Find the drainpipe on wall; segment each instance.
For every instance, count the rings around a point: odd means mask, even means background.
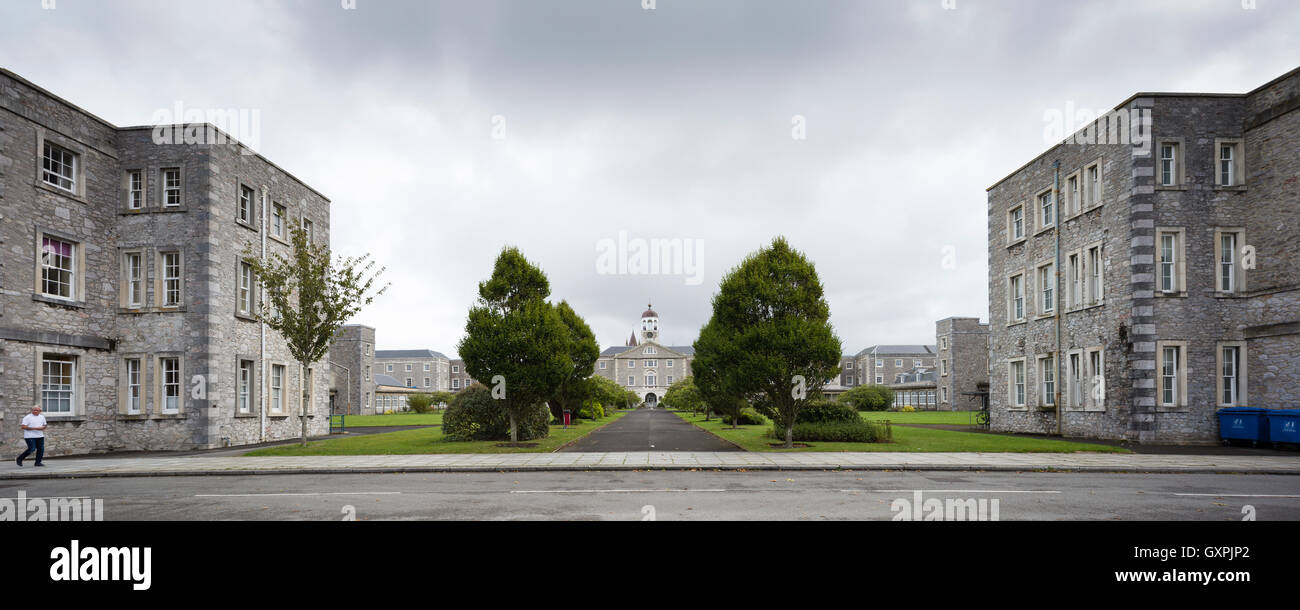
[[[264,322],[259,321],[259,343],[261,378],[260,382],[261,388],[259,404],[260,408],[260,442],[265,442],[267,434],[266,426],[267,422],[266,406],[269,374],[266,364],[266,327]],[[260,257],[265,261],[267,244],[266,240],[267,224],[265,211],[268,203],[268,188],[263,184],[262,191],[259,225],[260,225]],[[260,282],[258,286],[259,310],[264,298]]]
[[[1054,302],[1055,342],[1054,365],[1057,368],[1054,387],[1054,402],[1056,414],[1056,436],[1063,436],[1063,416],[1061,384],[1062,356],[1061,344],[1062,340],[1062,309],[1063,303],[1060,297],[1061,277],[1061,245],[1060,174],[1060,160],[1053,163],[1054,171],[1053,199],[1054,229],[1054,279],[1055,284],[1053,295]]]

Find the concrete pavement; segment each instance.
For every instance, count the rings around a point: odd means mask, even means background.
[[[18,479],[126,476],[187,476],[237,474],[305,474],[570,470],[792,470],[1025,471],[1082,471],[1109,472],[1300,474],[1300,456],[1253,456],[1072,453],[1068,454],[1014,453],[793,452],[784,453],[714,452],[595,452],[271,457],[193,456],[181,457],[77,458],[47,458],[45,468],[0,464],[0,479]]]

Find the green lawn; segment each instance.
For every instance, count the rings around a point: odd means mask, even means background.
[[[423,428],[310,442],[306,447],[296,444],[276,446],[247,452],[244,456],[366,455],[442,454],[447,453],[533,453],[552,452],[564,445],[624,416],[631,411],[616,411],[610,416],[596,422],[586,421],[566,429],[556,425],[551,426],[549,437],[528,442],[537,442],[537,447],[497,447],[498,441],[450,442],[443,440],[442,428]],[[392,417],[386,415],[374,417]]]
[[[862,417],[870,421],[888,420],[894,423],[917,424],[975,425],[976,411],[963,412],[937,411],[897,412],[884,411],[882,412],[861,412]]]
[[[892,426],[893,443],[810,442],[807,448],[785,449],[774,448],[769,444],[779,441],[766,436],[769,426],[741,426],[735,431],[715,417],[706,423],[703,416],[678,412],[678,416],[701,428],[736,444],[749,451],[812,451],[829,452],[852,451],[887,452],[1044,452],[1048,453],[1095,452],[1129,453],[1126,449],[1104,445],[972,432],[965,432],[898,426]]]
[[[413,425],[441,425],[443,412],[425,414],[411,413],[399,413],[375,415],[350,415],[345,418],[344,422],[347,428],[362,427],[402,426]],[[341,417],[336,415],[332,419],[335,426],[339,424]]]

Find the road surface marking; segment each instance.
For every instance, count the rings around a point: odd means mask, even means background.
[[[1292,494],[1235,494],[1213,493],[1174,493],[1175,496],[1215,497],[1230,497],[1253,498],[1300,498],[1300,495]]]
[[[911,493],[919,491],[923,493],[934,494],[949,493],[954,494],[965,493],[984,494],[982,493],[995,494],[1060,494],[1064,492],[1057,490],[985,490],[963,489],[931,490],[901,489],[841,489],[837,491],[849,493],[855,492],[878,493]]]
[[[716,493],[729,491],[725,489],[587,489],[585,490],[512,490],[508,493],[517,494],[587,494],[610,493],[690,493],[697,492]]]
[[[394,491],[392,492],[316,492],[294,493],[258,493],[236,494],[197,494],[193,497],[258,497],[281,496],[323,496],[346,495],[400,495],[403,493]]]

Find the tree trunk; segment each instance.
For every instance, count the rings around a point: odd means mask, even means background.
[[[517,420],[515,414],[511,413],[510,418],[510,434],[512,443],[517,443],[518,441]]]
[[[786,427],[785,448],[792,448],[793,446],[792,436],[793,422],[791,421]]]
[[[303,400],[302,411],[300,415],[301,419],[301,446],[306,447],[308,443],[308,419],[307,417],[308,411],[311,407],[307,400]],[[306,364],[300,364],[300,379],[306,380]]]

